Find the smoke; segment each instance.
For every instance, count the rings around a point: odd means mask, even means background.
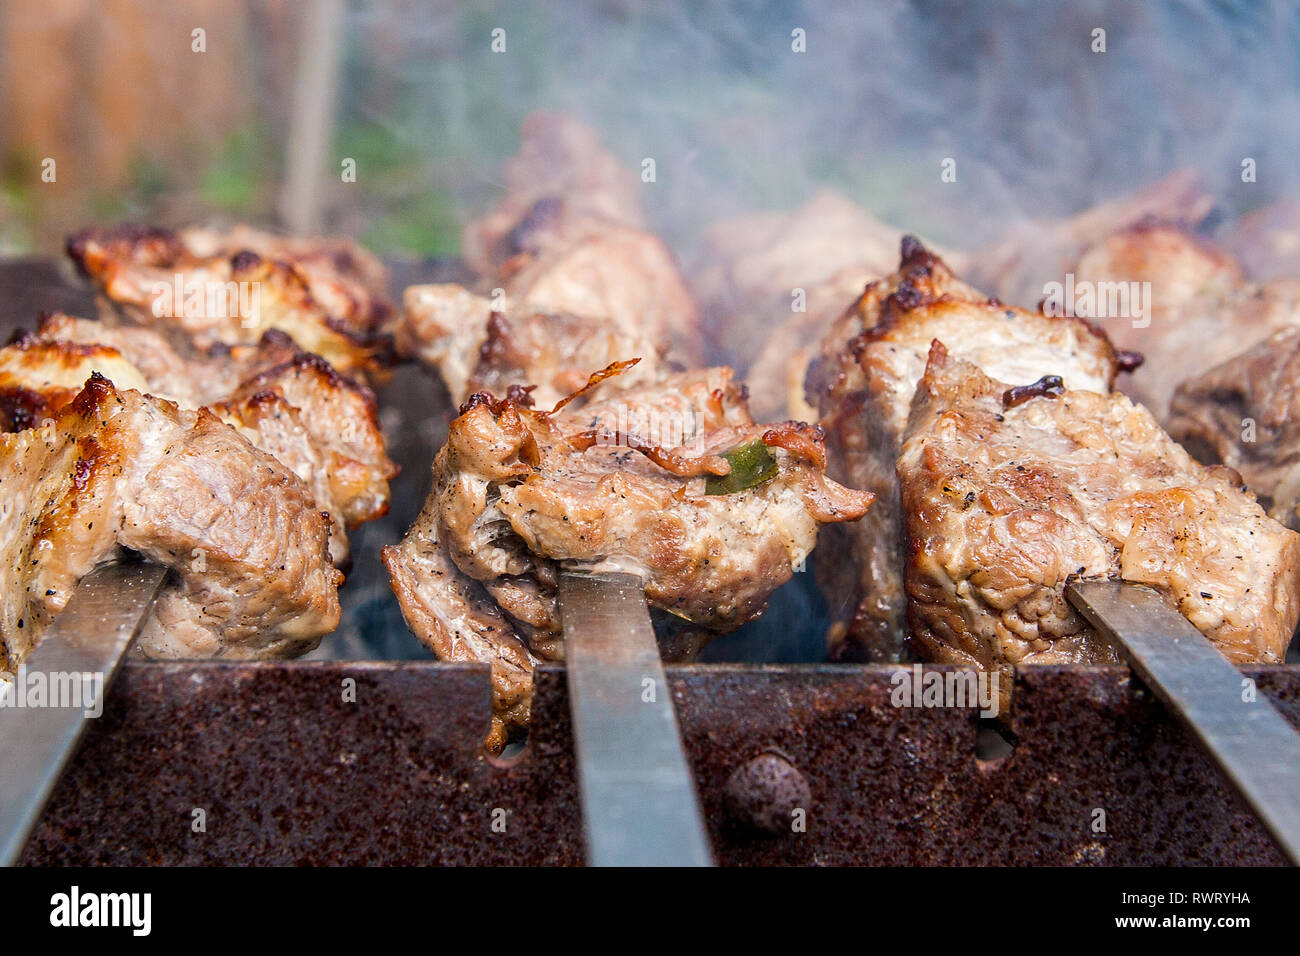
[[[1292,4],[1187,2],[969,3],[946,0],[860,4],[731,2],[702,4],[591,0],[547,4],[476,2],[458,6],[372,1],[353,6],[346,111],[387,131],[407,149],[428,159],[429,181],[448,195],[459,218],[479,213],[502,191],[496,172],[517,143],[518,120],[538,107],[567,110],[592,125],[630,167],[655,159],[656,181],[645,185],[645,206],[653,224],[684,253],[692,251],[704,226],[718,217],[765,208],[793,208],[821,185],[839,189],[885,222],[967,248],[996,238],[1021,219],[1067,214],[1189,166],[1200,172],[1228,218],[1295,191],[1300,127],[1292,123],[1300,89],[1300,11]],[[1241,162],[1249,156],[1258,164],[1257,183],[1241,183]],[[943,161],[953,160],[955,182],[941,181]],[[498,29],[506,49],[491,50]]]

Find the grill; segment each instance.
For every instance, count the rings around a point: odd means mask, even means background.
[[[128,663],[49,803],[21,861],[30,865],[365,864],[582,864],[584,839],[564,670],[546,665],[537,674],[532,729],[522,753],[497,760],[481,751],[491,709],[487,667],[431,662],[405,628],[376,557],[385,535],[398,536],[424,498],[440,414],[399,378],[380,399],[400,412],[392,448],[405,469],[394,486],[394,512],[355,536],[355,570],[343,592],[345,624],[322,648],[335,655],[425,659],[300,661],[279,663]],[[1283,855],[1189,736],[1125,668],[1035,667],[1017,673],[1014,721],[1005,734],[982,724],[973,701],[969,707],[895,707],[890,700],[898,665],[721,663],[669,666],[668,677],[717,861],[729,865],[1282,865]],[[712,656],[800,655],[821,643],[820,621],[810,620],[809,575],[798,575],[758,626],[710,647]],[[0,264],[6,329],[29,321],[38,300],[90,310],[89,297],[48,261]],[[1300,728],[1300,666],[1290,664],[1242,671]],[[355,702],[343,701],[347,681],[355,681]],[[795,829],[794,810],[806,811],[803,829]]]
[[[129,664],[49,806],[23,859],[30,864],[580,864],[585,856],[563,671],[547,666],[538,673],[533,728],[524,754],[499,762],[480,752],[490,710],[486,668],[432,663],[297,663],[279,664]],[[991,762],[977,757],[978,716],[953,708],[899,710],[890,704],[892,667],[878,665],[688,665],[667,670],[717,858],[721,864],[1282,865],[1283,857],[1183,731],[1124,668],[1033,668],[1017,677],[1014,752]],[[1300,712],[1300,669],[1289,666],[1242,671],[1296,720]],[[763,825],[773,816],[789,818],[788,794],[807,786],[807,831],[772,833]],[[356,680],[357,703],[343,703],[341,689],[346,678]],[[207,832],[192,832],[196,809],[203,809]]]
[[[378,553],[410,526],[430,489],[429,461],[445,439],[450,401],[432,373],[406,364],[377,392],[390,455],[403,469],[392,483],[392,511],[354,531],[341,628],[305,659],[289,662],[128,662],[55,789],[20,860],[27,865],[387,864],[579,865],[589,861],[566,671],[550,663],[537,668],[528,740],[498,758],[483,750],[492,707],[488,667],[434,662],[406,627]],[[707,646],[697,664],[667,666],[667,678],[714,854],[721,865],[1285,865],[1287,858],[1194,738],[1128,668],[1045,666],[1017,670],[1010,722],[995,725],[968,706],[897,706],[896,677],[903,665],[824,663],[829,615],[811,574],[795,574],[764,618]],[[862,190],[835,157],[862,155],[896,132],[903,147],[869,188],[874,211],[970,250],[987,249],[1004,224],[1042,214],[1045,221],[1186,165],[1199,149],[1197,103],[1177,72],[1204,33],[1235,24],[1223,47],[1239,54],[1255,31],[1286,36],[1278,11],[1222,13],[1185,32],[1168,9],[1151,17],[1123,2],[1107,8],[1115,61],[1128,64],[1109,80],[1083,52],[1093,26],[1090,11],[1010,18],[992,27],[945,0],[929,0],[908,11],[868,16],[871,27],[808,11],[807,47],[783,20],[774,38],[782,58],[826,48],[830,64],[873,63],[874,74],[906,77],[925,56],[933,73],[863,117],[845,109],[864,92],[851,84],[830,89],[796,57],[772,69],[784,92],[739,112],[767,120],[735,131],[695,112],[696,91],[670,85],[662,117],[642,127],[616,82],[589,83],[614,67],[600,39],[567,54],[581,67],[545,86],[553,99],[602,118],[627,151],[656,152],[664,180],[647,203],[649,226],[683,250],[725,216],[804,200],[825,165],[832,183]],[[257,79],[277,89],[257,121],[289,129],[278,221],[304,233],[325,227],[360,236],[374,219],[399,232],[414,175],[430,176],[430,218],[463,219],[499,186],[477,168],[478,153],[508,152],[476,130],[448,152],[447,170],[392,173],[360,202],[317,183],[332,133],[359,144],[365,176],[401,148],[436,156],[430,131],[470,124],[490,55],[461,51],[462,78],[437,89],[409,65],[442,56],[446,23],[405,26],[366,3],[327,3],[303,36],[271,6],[250,3],[237,24],[267,37],[266,62],[308,43],[322,61]],[[770,39],[753,27],[724,21],[701,28],[686,7],[645,28],[650,40],[681,36],[681,46],[647,55],[645,66],[675,76],[694,63],[743,103],[746,72]],[[39,310],[94,315],[95,300],[64,264],[43,258],[6,259],[0,242],[0,334],[31,325]],[[361,95],[338,76],[349,64],[324,54],[359,19],[370,32],[366,55],[402,63]],[[414,283],[474,281],[470,270],[425,240],[419,261],[389,261],[393,299]],[[1241,669],[1300,731],[1300,664]],[[1263,126],[1254,109],[1227,110],[1226,132],[1205,148],[1204,164],[1235,170],[1241,145]],[[1076,81],[1035,89],[1044,27],[1082,37],[1067,66]],[[759,168],[748,183],[716,189],[765,148],[813,142],[774,186]],[[1131,158],[1124,143],[1149,131],[1140,106],[1151,78],[1156,104],[1185,125]],[[1172,29],[1169,63],[1124,60],[1126,30]],[[517,56],[537,37],[551,37],[564,60],[563,30],[526,16],[509,27]],[[617,36],[637,3],[584,6],[604,37]],[[1294,65],[1261,57],[1254,85],[1296,89]],[[209,202],[184,193],[159,206],[161,219],[189,220]],[[1025,70],[1012,60],[976,70],[971,58],[983,47],[1030,52]],[[1235,182],[1214,189],[1234,218],[1257,201]],[[515,80],[483,80],[490,95],[530,102]],[[52,204],[31,245],[48,248],[47,225],[72,218]],[[951,181],[910,169],[919,154],[944,172],[956,152]],[[1284,128],[1259,160],[1295,154]],[[389,129],[369,95],[407,110]],[[267,158],[232,159],[229,178]],[[161,162],[184,165],[183,150],[170,143]],[[989,211],[1013,194],[1027,209]],[[514,129],[517,117],[502,109],[496,126]],[[945,223],[925,221],[928,206],[944,209]],[[422,109],[438,119],[414,134]],[[142,137],[164,138],[138,116]],[[210,104],[195,122],[220,119]],[[1297,192],[1285,182],[1268,199]]]

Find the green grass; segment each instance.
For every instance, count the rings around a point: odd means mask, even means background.
[[[269,178],[273,173],[267,154],[268,144],[279,144],[281,140],[272,138],[256,125],[232,133],[200,176],[199,194],[202,201],[213,209],[241,216],[266,215],[262,208]]]

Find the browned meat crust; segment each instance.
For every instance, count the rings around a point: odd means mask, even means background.
[[[1260,282],[1300,276],[1300,201],[1289,200],[1262,207],[1242,216],[1224,239],[1226,247],[1242,264],[1252,280]]]
[[[912,643],[923,659],[1006,671],[999,683],[1005,707],[1013,665],[1040,663],[1093,663],[1114,661],[1113,652],[1067,603],[1063,591],[1070,578],[1124,580],[1154,587],[1234,662],[1281,662],[1299,615],[1300,536],[1271,520],[1251,496],[1222,473],[1200,466],[1161,430],[1150,412],[1121,395],[1069,389],[1007,408],[1002,399],[1008,385],[991,379],[973,364],[954,359],[936,342],[917,394],[898,466],[908,545],[906,583]]]
[[[1260,286],[1246,281],[1239,264],[1219,247],[1179,226],[1149,221],[1115,232],[1085,251],[1073,270],[1077,282],[1089,282],[1099,289],[1102,283],[1150,283],[1150,301],[1140,321],[1125,316],[1106,318],[1104,326],[1118,346],[1142,352],[1148,360],[1140,370],[1119,382],[1122,390],[1147,406],[1162,422],[1168,414],[1170,400],[1180,381],[1205,371],[1217,362],[1263,340],[1280,329],[1300,323],[1300,281],[1280,279]]]
[[[1285,329],[1241,354],[1180,385],[1173,398],[1169,420],[1169,433],[1205,464],[1221,463],[1236,470],[1276,520],[1300,531],[1300,328]]]
[[[532,385],[564,395],[567,381],[584,376],[589,369],[635,355],[644,359],[640,380],[654,380],[653,360],[665,352],[685,363],[703,351],[696,308],[669,247],[644,229],[638,179],[600,146],[593,132],[581,124],[560,114],[537,113],[525,120],[520,152],[506,168],[506,194],[495,209],[465,229],[462,245],[465,260],[480,276],[482,297],[458,286],[416,286],[405,291],[405,313],[395,332],[399,351],[435,366],[457,403],[473,392],[468,383],[476,367],[482,366],[489,377],[509,377],[507,384]],[[495,314],[508,327],[494,329],[488,319]]]
[[[56,313],[43,316],[33,340],[70,343],[115,349],[144,376],[154,394],[186,404],[199,405],[227,397],[245,380],[267,369],[286,363],[305,353],[284,333],[274,330],[268,331],[253,345],[215,347],[203,350],[189,346],[178,350],[167,336],[156,330],[139,326],[117,324]]]
[[[1063,280],[1065,274],[1077,263],[1083,251],[1115,232],[1151,219],[1195,226],[1207,217],[1215,204],[1195,173],[1183,169],[1130,195],[1106,201],[1065,219],[1024,222],[987,250],[972,258],[974,281],[1006,302],[1032,307],[1042,299],[1044,283]]]
[[[808,400],[818,405],[827,434],[828,474],[842,482],[875,493],[878,502],[862,522],[827,530],[818,557],[818,571],[836,620],[828,639],[832,658],[897,660],[902,653],[905,628],[899,502],[895,465],[916,386],[923,372],[931,341],[942,338],[959,357],[971,360],[1011,385],[1028,385],[1049,374],[1063,377],[1066,386],[1108,392],[1116,371],[1118,356],[1104,335],[1080,319],[1050,317],[997,303],[955,277],[944,262],[910,236],[902,241],[899,271],[871,285],[829,331],[808,378]]]
[[[95,321],[56,315],[45,318],[37,335],[21,335],[0,351],[0,429],[17,430],[36,426],[70,402],[93,371],[112,378],[120,387],[151,393],[187,408],[207,407],[259,447],[292,468],[312,489],[319,507],[332,516],[331,550],[338,564],[348,557],[347,529],[386,514],[389,501],[388,482],[398,470],[387,456],[373,392],[366,386],[340,375],[322,358],[300,351],[283,333],[267,333],[257,345],[213,349],[188,358],[176,353],[166,338],[148,328],[107,326]]]
[[[809,363],[829,325],[862,293],[864,286],[893,272],[902,232],[879,221],[845,197],[831,191],[820,191],[796,210],[743,215],[714,224],[705,234],[702,263],[690,282],[702,306],[707,334],[716,351],[745,368],[756,414],[804,419],[816,414],[804,399],[804,381]],[[795,289],[803,292],[803,302],[795,303]]]
[[[872,496],[844,488],[824,477],[820,432],[803,425],[754,425],[727,369],[685,372],[644,390],[629,389],[602,403],[566,407],[559,413],[532,410],[515,400],[476,395],[463,407],[434,463],[434,487],[423,514],[400,545],[386,549],[385,559],[411,628],[441,657],[458,632],[470,627],[486,642],[474,653],[493,664],[499,687],[498,740],[527,713],[510,709],[527,699],[533,657],[520,656],[516,643],[501,644],[506,633],[537,658],[560,658],[562,627],[555,594],[560,566],[615,566],[642,574],[650,603],[710,631],[730,631],[761,614],[772,591],[786,581],[813,547],[819,524],[854,520],[866,512]],[[775,461],[776,475],[752,488],[726,495],[704,493],[705,475],[732,467],[718,456],[753,440],[764,444]],[[629,429],[647,427],[669,434],[685,422],[684,439],[673,448]]]
[[[53,615],[63,607],[82,575],[123,547],[170,567],[174,571],[136,645],[139,653],[153,657],[285,657],[308,651],[339,622],[337,589],[342,576],[329,563],[327,520],[300,479],[272,456],[262,452],[206,410],[189,411],[132,390],[120,390],[95,373],[72,402],[53,414],[50,424],[0,436],[0,543],[5,571],[0,618],[3,669],[12,671],[36,642]]]
[[[661,360],[667,344],[646,335],[636,325],[571,314],[523,311],[507,314],[494,308],[491,300],[456,285],[409,286],[404,295],[404,318],[398,330],[398,348],[437,370],[453,401],[458,405],[480,390],[504,395],[512,385],[535,387],[533,398],[539,407],[550,407],[582,385],[590,371],[631,355],[641,359],[634,371],[618,379],[620,388],[652,382],[661,374]]]
[[[126,226],[109,229],[90,229],[70,236],[67,253],[111,305],[102,318],[115,321],[125,320],[164,333],[180,350],[255,344],[267,330],[280,330],[305,350],[318,354],[345,372],[377,374],[391,361],[392,343],[386,328],[393,310],[377,283],[382,279],[382,267],[367,253],[345,240],[291,240],[243,228],[225,234],[199,229],[176,232],[152,227]]]
[[[594,131],[574,118],[557,112],[537,111],[524,118],[519,152],[504,168],[506,194],[490,213],[466,226],[462,234],[462,258],[480,275],[489,276],[500,273],[508,260],[527,250],[539,234],[554,227],[561,205],[574,217],[644,228],[639,183],[636,176],[602,145]]]

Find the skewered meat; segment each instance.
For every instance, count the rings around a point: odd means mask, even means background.
[[[73,354],[80,350],[93,350],[93,354],[116,353],[119,361],[130,366],[154,395],[185,405],[196,406],[216,401],[231,394],[246,379],[304,354],[284,333],[269,332],[257,344],[182,354],[160,332],[139,326],[119,325],[57,313],[41,317],[36,333],[17,332],[10,344],[16,351],[5,352],[7,365],[14,374],[38,382],[40,375],[56,375],[55,368],[42,365],[39,358],[61,352]],[[64,376],[65,384],[78,392],[87,375],[78,372]]]
[[[604,319],[624,329],[636,331],[670,347],[670,353],[684,360],[701,353],[701,343],[697,310],[671,251],[660,239],[639,229],[591,220],[579,226],[562,225],[554,229],[544,223],[527,232],[522,251],[507,263],[497,282],[507,298],[506,311],[569,313],[595,319]],[[557,215],[562,223],[569,217],[563,208]]]
[[[1282,331],[1235,357],[1180,385],[1174,396],[1169,421],[1169,433],[1203,463],[1224,464],[1238,471],[1276,520],[1300,531],[1300,327]]]
[[[378,306],[382,308],[389,280],[388,269],[379,258],[354,241],[341,237],[322,236],[318,237],[284,236],[240,224],[224,230],[207,227],[189,227],[179,231],[183,242],[197,256],[203,258],[222,255],[231,256],[246,249],[266,258],[291,261],[306,273],[315,293],[321,296],[324,304],[334,314],[346,315]],[[368,307],[364,300],[368,297],[375,299]]]
[[[895,466],[915,389],[923,372],[930,344],[936,338],[949,343],[957,356],[972,361],[1011,385],[1028,385],[1047,375],[1061,376],[1067,386],[1108,392],[1120,359],[1104,335],[1077,318],[1051,317],[999,304],[957,279],[945,263],[910,236],[902,241],[902,259],[898,272],[869,286],[856,304],[837,321],[822,343],[822,354],[809,373],[809,399],[817,402],[828,434],[829,474],[835,479],[876,494],[877,504],[861,523],[826,531],[817,566],[826,591],[844,602],[831,610],[836,619],[829,637],[832,658],[898,660],[905,631],[899,503]]]
[[[559,112],[537,111],[524,118],[519,152],[504,168],[506,194],[492,211],[462,230],[462,258],[481,276],[499,275],[508,260],[517,255],[535,223],[528,218],[545,217],[562,203],[572,221],[594,220],[641,229],[645,224],[640,201],[640,182],[600,142],[594,131],[575,119]]]
[[[227,235],[199,229],[177,231],[124,225],[114,229],[89,229],[68,238],[67,252],[110,304],[101,317],[106,321],[125,321],[163,332],[178,350],[255,344],[267,330],[281,330],[305,350],[320,355],[341,371],[378,374],[390,358],[391,342],[385,328],[393,308],[376,288],[378,263],[352,244],[339,240],[288,240],[242,228]]]
[[[331,553],[340,564],[349,553],[345,529],[386,514],[389,500],[388,481],[397,471],[387,456],[373,395],[368,388],[339,375],[323,359],[300,351],[283,333],[267,333],[257,345],[222,349],[187,359],[178,354],[160,334],[146,328],[105,326],[99,322],[57,315],[45,318],[37,335],[21,336],[0,351],[0,428],[15,430],[37,426],[73,399],[92,372],[98,372],[123,387],[151,393],[193,410],[203,406],[238,429],[257,446],[286,464],[312,488],[318,505],[332,517]]]
[[[664,345],[645,336],[634,326],[626,327],[608,320],[553,313],[518,313],[512,316],[493,309],[492,301],[454,284],[411,286],[405,291],[405,318],[398,332],[398,348],[438,370],[452,400],[458,405],[478,390],[505,394],[510,385],[536,385],[535,403],[548,408],[583,385],[591,368],[603,367],[630,355],[640,357],[642,362],[617,380],[622,387],[651,382],[659,376]]]
[[[1262,282],[1280,278],[1293,278],[1300,275],[1300,201],[1292,200],[1275,203],[1253,211],[1242,216],[1224,238],[1225,247],[1240,260],[1252,280]]]
[[[743,395],[726,368],[679,373],[645,389],[631,389],[581,407],[574,401],[552,412],[531,410],[518,396],[499,399],[478,392],[463,407],[434,463],[434,487],[425,508],[400,545],[385,549],[384,558],[409,625],[439,656],[470,656],[493,664],[497,708],[493,745],[525,720],[533,662],[562,657],[562,628],[556,594],[558,573],[563,566],[612,567],[641,573],[650,603],[711,632],[729,632],[761,614],[772,591],[786,581],[813,548],[819,524],[854,520],[866,512],[872,497],[827,480],[820,430],[799,423],[753,424]],[[594,377],[590,386],[620,369],[616,366]]]
[[[599,144],[592,130],[561,114],[537,113],[525,120],[520,152],[506,167],[506,193],[495,209],[463,230],[463,258],[481,276],[482,291],[492,295],[490,307],[454,286],[418,287],[405,295],[408,313],[398,332],[399,349],[437,364],[453,396],[459,395],[476,361],[476,350],[486,340],[488,311],[505,314],[512,323],[535,323],[537,316],[575,316],[654,346],[656,351],[673,350],[679,359],[698,357],[701,343],[696,307],[667,245],[644,230],[639,181]],[[648,360],[654,352],[640,349],[606,356],[609,362],[637,353]],[[545,384],[541,376],[528,375],[516,384]]]
[[[1114,653],[1068,604],[1063,589],[1071,578],[1120,580],[1153,586],[1233,662],[1281,662],[1300,613],[1300,536],[1270,519],[1229,469],[1204,469],[1163,432],[1150,412],[1121,395],[1069,388],[1019,396],[972,364],[953,357],[936,341],[917,394],[898,466],[909,547],[906,576],[912,642],[923,659],[1007,671],[998,684],[1006,707],[1011,665],[1042,663],[1098,663],[1115,661]]]
[[[1151,219],[1195,226],[1207,217],[1213,208],[1213,199],[1203,188],[1195,173],[1183,169],[1131,195],[1101,203],[1066,219],[1026,222],[973,260],[975,281],[981,288],[988,288],[1003,301],[1033,308],[1044,296],[1043,285],[1051,280],[1060,282],[1085,249],[1099,242],[1112,233]]]
[[[486,747],[492,752],[500,752],[511,732],[527,726],[531,700],[532,672],[541,659],[517,633],[509,617],[476,580],[460,571],[450,558],[447,541],[439,532],[438,503],[431,495],[401,544],[384,548],[383,559],[409,629],[442,661],[490,664],[493,716]]]
[[[489,320],[487,336],[480,350],[479,361],[469,382],[470,393],[493,392],[505,394],[511,385],[527,382],[537,386],[532,395],[534,403],[543,407],[553,406],[565,396],[582,388],[588,377],[583,370],[608,366],[623,356],[634,355],[642,360],[620,378],[619,386],[626,387],[653,382],[661,373],[660,356],[655,343],[637,334],[600,321],[567,314],[555,315],[534,314],[521,319],[511,319],[500,313],[493,313]]]
[[[881,222],[842,195],[822,190],[793,212],[756,212],[716,222],[705,231],[702,264],[692,281],[717,328],[711,330],[718,340],[744,360],[752,362],[763,345],[763,336],[755,335],[754,311],[776,320],[762,324],[767,329],[790,317],[792,292],[797,287],[813,290],[848,269],[862,274],[862,284],[891,271],[901,232]],[[823,303],[833,309],[837,303]]]
[[[261,451],[206,410],[187,410],[92,375],[85,387],[45,425],[0,436],[0,541],[6,578],[0,591],[0,640],[5,670],[15,669],[86,572],[124,547],[172,568],[172,574],[135,646],[146,657],[289,657],[314,647],[339,621],[337,591],[342,575],[329,563],[327,520],[300,479],[273,457]]]
[[[1103,324],[1117,345],[1142,352],[1148,360],[1138,373],[1119,382],[1122,390],[1144,404],[1162,421],[1166,419],[1174,390],[1181,381],[1291,325],[1300,324],[1300,282],[1280,279],[1260,286],[1246,282],[1239,265],[1221,249],[1177,226],[1147,222],[1118,231],[1086,251],[1073,270],[1076,285],[1089,282],[1092,289],[1116,289],[1116,284],[1149,283],[1149,302],[1143,303],[1142,315],[1106,317]],[[1128,285],[1129,297],[1144,295],[1141,286]]]
[[[789,414],[797,419],[814,413],[804,400],[803,384],[811,352],[833,320],[859,295],[867,282],[891,273],[902,232],[883,224],[844,197],[825,190],[791,213],[759,213],[716,222],[706,233],[702,267],[691,281],[703,305],[706,326],[716,350],[750,369],[746,377],[757,414]],[[803,291],[803,302],[795,302],[796,290]]]
[[[410,286],[405,290],[403,314],[396,331],[397,352],[405,356],[413,356],[438,373],[452,400],[458,404],[469,396],[468,383],[477,366],[494,306],[491,300],[454,283]]]

